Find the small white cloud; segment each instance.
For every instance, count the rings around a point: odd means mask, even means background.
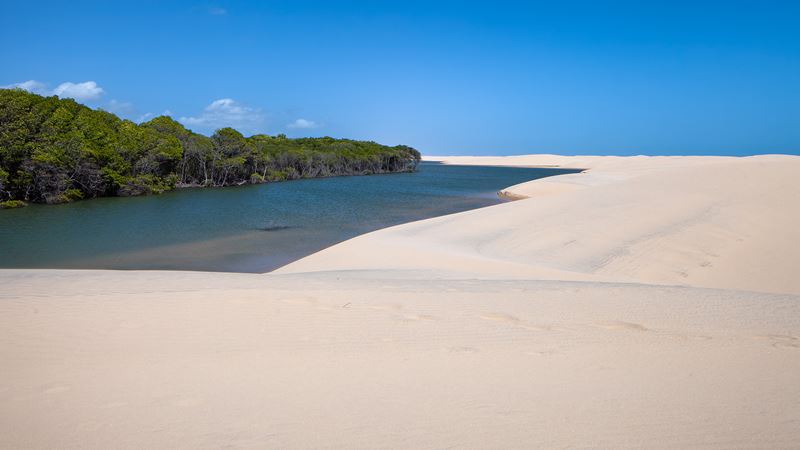
[[[80,83],[65,82],[60,84],[56,88],[49,90],[46,83],[34,80],[27,81],[6,86],[2,88],[18,88],[41,95],[57,95],[64,98],[72,98],[78,101],[90,101],[99,99],[105,91],[93,81],[88,81]]]
[[[255,130],[264,120],[264,115],[260,109],[249,107],[234,100],[229,98],[225,98],[214,101],[205,107],[203,113],[195,117],[180,117],[178,121],[190,126],[195,126],[208,129],[213,129],[225,127],[231,127],[243,130]]]
[[[212,15],[225,15],[227,14],[227,10],[223,8],[217,7],[213,7],[209,9],[209,13]]]
[[[317,128],[320,126],[316,122],[300,118],[293,122],[286,125],[287,128],[294,129],[310,129]]]
[[[30,92],[42,95],[48,95],[49,92],[45,83],[34,80],[30,80],[22,82],[4,86],[1,88],[10,89],[18,88]]]
[[[78,101],[89,101],[99,99],[105,91],[93,81],[88,81],[80,83],[65,82],[53,89],[52,93],[61,97],[72,98]]]

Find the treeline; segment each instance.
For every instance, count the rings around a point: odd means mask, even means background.
[[[371,142],[326,137],[291,139],[284,136],[255,135],[247,138],[232,128],[220,128],[210,137],[194,133],[169,117],[161,116],[139,125],[101,110],[93,110],[70,99],[44,97],[17,89],[0,89],[0,201],[7,207],[20,205],[24,202],[59,203],[92,197],[146,195],[185,186],[224,186],[342,175],[360,175],[414,171],[420,159],[420,152],[408,146],[386,146]]]

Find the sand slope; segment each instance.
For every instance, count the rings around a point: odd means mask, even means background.
[[[591,169],[586,173],[535,181],[510,189],[529,199],[379,231],[338,245],[269,275],[160,272],[0,270],[0,448],[688,448],[795,448],[800,438],[800,291],[793,277],[798,267],[798,158],[568,158],[533,155],[494,163],[558,164]]]
[[[268,277],[182,273],[3,271],[0,280],[6,288],[0,302],[2,376],[0,386],[0,445],[4,448],[240,448],[424,448],[640,447],[792,448],[800,431],[800,297],[699,289],[570,282],[377,279],[365,273]]]
[[[509,192],[529,199],[409,224],[361,236],[279,269],[278,273],[362,269],[408,269],[457,272],[464,276],[510,276],[527,278],[637,282],[800,294],[800,181],[800,157],[764,156],[747,158],[679,157],[650,158],[580,157],[511,157],[507,163],[591,168],[586,172],[542,179],[509,188]],[[498,158],[452,158],[445,162],[499,163]]]

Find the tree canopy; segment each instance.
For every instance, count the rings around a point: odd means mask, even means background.
[[[220,128],[210,137],[192,132],[170,117],[160,116],[140,125],[105,111],[91,109],[72,100],[41,96],[17,89],[0,89],[0,202],[16,205],[21,201],[44,203],[59,203],[92,197],[146,195],[184,186],[224,186],[342,175],[359,175],[413,171],[420,160],[420,152],[408,146],[387,146],[372,142],[327,137],[290,139],[283,135],[271,136],[262,134],[246,137],[232,128]]]

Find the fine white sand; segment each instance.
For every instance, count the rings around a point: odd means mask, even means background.
[[[589,171],[512,186],[509,193],[529,199],[386,229],[342,243],[267,275],[151,272],[0,270],[0,448],[587,448],[794,448],[800,438],[800,158],[783,156],[740,158],[631,158],[534,156],[503,158],[445,158],[447,163],[579,167]]]
[[[552,177],[510,187],[508,193],[530,199],[394,227],[355,238],[284,267],[278,273],[359,269],[443,271],[469,277],[517,277],[535,279],[626,282],[706,287],[800,294],[800,157],[771,155],[743,158],[685,157],[573,157],[537,155],[521,157],[464,157],[443,159],[449,163],[540,165],[591,168],[585,172]]]

